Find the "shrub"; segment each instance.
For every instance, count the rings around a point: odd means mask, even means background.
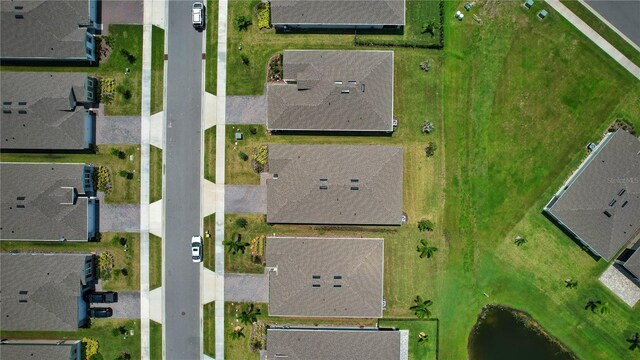
[[[127,243],[127,238],[123,237],[120,237],[119,239],[119,243],[123,246],[125,246]]]
[[[250,241],[250,251],[252,258],[254,262],[258,263],[262,262],[262,258],[264,257],[265,242],[265,237],[264,235],[260,235],[255,237]]]
[[[239,152],[239,156],[243,161],[247,161],[249,157],[247,154],[241,151]]]
[[[119,150],[115,148],[111,148],[110,150],[110,154],[111,156],[115,156],[118,157],[120,152]]]
[[[113,254],[112,253],[108,251],[103,251],[98,257],[98,266],[100,271],[103,272],[109,272],[113,268],[115,259]]]
[[[261,2],[258,6],[258,27],[261,29],[267,29],[271,28],[270,19],[270,4],[269,2],[263,3]]]
[[[246,218],[240,217],[235,221],[235,225],[238,227],[242,228],[246,228],[248,224],[248,222]]]
[[[249,60],[248,56],[247,56],[244,54],[240,54],[241,60],[244,65],[248,66],[250,64],[250,60]]]
[[[437,148],[437,145],[433,142],[429,142],[426,148],[424,149],[427,157],[430,157],[434,155]]]
[[[257,128],[253,127],[250,129],[250,133],[253,135],[256,135],[257,133]]]
[[[128,50],[124,49],[120,49],[120,53],[130,64],[134,64],[136,60],[136,57],[129,52]]]
[[[89,360],[98,353],[99,345],[98,341],[97,340],[92,338],[85,337],[81,340],[84,346],[85,360]]]
[[[124,178],[126,178],[128,175],[129,174],[128,171],[124,170],[120,170],[118,174],[120,174],[118,175]]]
[[[434,223],[432,221],[425,219],[423,219],[418,222],[418,229],[421,231],[433,231],[435,227]]]
[[[94,173],[94,184],[97,189],[106,193],[110,192],[111,190],[110,174],[108,168],[104,166],[99,166]]]
[[[252,23],[250,17],[249,17],[245,15],[238,15],[235,20],[236,27],[239,31],[243,31],[248,29],[248,28]]]
[[[252,154],[253,160],[254,170],[259,173],[268,170],[268,166],[267,162],[268,158],[268,147],[265,145],[260,145],[262,146],[255,147]]]

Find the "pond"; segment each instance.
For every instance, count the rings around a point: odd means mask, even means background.
[[[525,313],[499,306],[489,306],[484,308],[469,337],[468,349],[470,360],[483,360],[487,359],[496,360],[506,359],[533,360],[543,359],[548,360],[575,360],[575,356],[566,350],[556,341],[544,333],[543,329]]]

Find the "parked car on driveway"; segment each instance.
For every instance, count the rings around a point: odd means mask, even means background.
[[[118,292],[109,291],[107,292],[95,292],[90,294],[89,297],[89,302],[94,303],[116,303],[118,300]]]
[[[202,260],[202,238],[199,236],[194,236],[196,237],[192,237],[191,245],[191,249],[192,261],[196,263],[203,261]]]
[[[89,308],[89,316],[93,318],[107,318],[112,316],[113,314],[112,308],[106,307],[97,307],[93,308]]]

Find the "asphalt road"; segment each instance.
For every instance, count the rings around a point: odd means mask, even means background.
[[[192,262],[190,252],[190,237],[200,235],[200,182],[201,132],[202,44],[202,33],[195,31],[191,24],[191,1],[170,1],[168,7],[168,59],[165,146],[166,157],[165,168],[166,173],[164,235],[165,253],[164,272],[164,329],[165,337],[164,342],[166,358],[183,360],[200,359],[203,352],[200,345],[200,314],[201,310],[200,297],[200,265]]]
[[[640,1],[636,0],[586,0],[586,3],[595,10],[610,23],[637,45],[640,46]]]

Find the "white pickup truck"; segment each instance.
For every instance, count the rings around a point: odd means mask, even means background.
[[[195,2],[192,6],[192,23],[195,29],[199,31],[203,30],[205,26],[205,7],[203,3],[201,2]]]

